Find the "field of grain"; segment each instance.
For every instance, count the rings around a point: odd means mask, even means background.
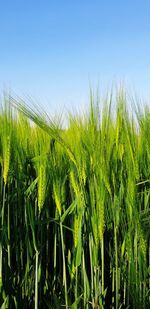
[[[128,110],[128,101],[124,92],[120,91],[116,97],[115,109],[111,107],[111,96],[106,101],[101,112],[92,95],[88,113],[80,116],[70,115],[67,128],[63,129],[49,119],[35,108],[5,96],[0,112],[0,308],[18,309],[41,308],[91,309],[98,308],[133,308],[137,309],[150,308],[150,111],[146,106],[142,111],[137,108],[133,115]]]

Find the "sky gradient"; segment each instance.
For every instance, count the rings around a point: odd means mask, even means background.
[[[15,0],[11,1],[0,1],[0,92],[4,89],[11,88],[12,91],[21,96],[31,96],[51,112],[67,109],[74,109],[75,106],[86,105],[89,95],[89,85],[95,88],[99,85],[100,89],[105,90],[118,82],[122,81],[134,91],[145,98],[150,101],[150,1],[126,0],[127,1],[103,0],[96,1],[82,0],[71,1],[63,0],[59,1],[43,0],[42,1],[34,0],[19,1]]]

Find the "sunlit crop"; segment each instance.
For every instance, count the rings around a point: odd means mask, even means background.
[[[137,108],[133,115],[128,110],[128,103],[124,91],[119,91],[114,109],[109,98],[101,110],[91,95],[91,103],[86,115],[76,116],[69,116],[68,127],[63,129],[56,123],[47,118],[45,114],[22,103],[6,96],[0,111],[0,307],[12,309],[47,308],[85,309],[96,308],[133,308],[137,309],[150,308],[150,110],[146,107],[142,111]]]

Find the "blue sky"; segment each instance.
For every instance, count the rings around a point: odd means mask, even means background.
[[[65,108],[70,110],[77,106],[86,105],[89,95],[89,85],[96,89],[97,85],[103,91],[112,85],[124,81],[128,87],[150,101],[150,1],[127,0],[123,1],[108,0],[98,1],[93,0],[59,1],[43,0],[39,1],[31,0],[22,1],[12,0],[1,1],[0,2],[0,88],[1,92],[5,88],[11,88],[13,92],[21,96],[31,96],[42,104],[52,112]]]

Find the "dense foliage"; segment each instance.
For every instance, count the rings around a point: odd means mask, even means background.
[[[66,308],[70,309],[85,308],[150,308],[150,110],[146,107],[142,113],[138,108],[133,116],[128,111],[125,93],[121,92],[116,97],[115,110],[111,108],[111,100],[107,99],[101,113],[98,106],[94,104],[92,96],[89,111],[86,115],[78,116],[69,116],[69,121],[67,129],[62,129],[55,123],[48,119],[46,115],[31,108],[21,102],[5,97],[3,106],[0,112],[0,308],[36,308]]]

